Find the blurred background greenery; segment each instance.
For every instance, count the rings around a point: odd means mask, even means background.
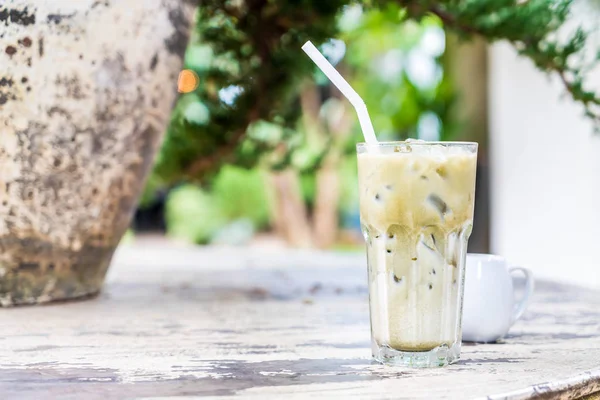
[[[313,67],[312,78],[297,82],[290,104],[291,113],[268,121],[261,119],[250,124],[237,151],[212,172],[203,174],[202,178],[183,181],[168,179],[172,167],[169,160],[194,156],[191,146],[210,147],[206,137],[196,132],[221,108],[232,106],[243,93],[242,86],[230,85],[217,91],[218,105],[206,100],[214,89],[206,72],[210,65],[219,65],[220,70],[235,71],[242,68],[234,57],[218,58],[214,43],[207,39],[207,25],[200,12],[196,35],[192,39],[185,58],[185,68],[195,71],[201,79],[197,91],[182,95],[175,107],[163,150],[158,158],[157,171],[149,181],[133,227],[137,232],[164,231],[171,237],[197,244],[213,243],[239,245],[250,243],[258,237],[273,237],[283,244],[298,247],[352,249],[362,245],[359,228],[355,144],[361,140],[360,128],[353,109],[320,71]],[[454,109],[460,97],[448,73],[447,38],[441,23],[436,16],[427,16],[418,22],[406,19],[404,10],[395,3],[381,8],[365,9],[359,5],[348,6],[334,16],[337,33],[335,39],[324,40],[319,48],[350,82],[367,104],[380,140],[419,138],[430,140],[452,140],[463,125]]]
[[[596,0],[202,0],[185,62],[187,76],[197,76],[198,86],[180,97],[128,241],[144,235],[164,240],[163,234],[185,243],[254,246],[291,246],[355,251],[364,247],[359,228],[355,144],[362,139],[355,112],[299,48],[310,39],[351,83],[367,103],[378,138],[385,140],[412,138],[474,141],[479,142],[474,225],[469,242],[470,253],[499,253],[520,264],[534,267],[537,274],[566,280],[575,275],[564,273],[564,261],[573,259],[571,248],[578,245],[568,232],[583,232],[576,238],[597,237],[595,224],[588,223],[597,214],[591,199],[599,192],[594,178],[599,137],[590,131],[600,132],[599,8]],[[578,215],[570,229],[556,230],[555,212],[558,203]],[[582,284],[596,271],[593,254],[577,252]],[[539,202],[539,193],[551,193],[553,201]],[[556,163],[551,155],[560,153],[562,162]]]

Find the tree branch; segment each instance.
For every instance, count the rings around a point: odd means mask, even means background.
[[[592,105],[600,105],[600,97],[594,93],[585,91],[582,87],[581,81],[577,77],[581,75],[579,69],[568,66],[567,61],[570,56],[582,50],[587,37],[583,32],[576,32],[565,45],[561,47],[552,42],[546,42],[546,33],[552,33],[556,30],[553,25],[534,33],[537,35],[521,35],[517,32],[511,32],[508,26],[479,25],[467,18],[462,18],[458,12],[453,12],[441,5],[448,2],[437,2],[406,0],[396,0],[399,4],[407,9],[411,17],[419,18],[428,13],[432,14],[438,17],[446,27],[466,36],[480,36],[489,41],[500,40],[506,40],[514,46],[519,54],[530,59],[540,70],[557,75],[565,89],[573,99],[583,105],[587,116],[593,119],[596,125],[600,127],[600,112],[592,109]],[[545,11],[549,13],[556,12],[554,25],[561,26],[568,14],[568,8],[566,12],[549,10]],[[513,7],[514,13],[521,12],[528,3],[520,3]],[[570,1],[566,0],[562,7],[570,7]],[[542,49],[541,43],[553,45]],[[549,14],[550,21],[553,15]]]

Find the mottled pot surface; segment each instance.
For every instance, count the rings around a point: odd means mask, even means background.
[[[193,6],[190,1],[170,0],[76,0],[4,0],[0,8],[0,305],[9,305],[83,296],[96,293],[100,288],[114,249],[129,224],[146,176],[149,171],[176,96],[176,82],[193,17]]]

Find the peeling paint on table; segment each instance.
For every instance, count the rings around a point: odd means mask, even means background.
[[[106,287],[99,297],[87,301],[0,310],[0,398],[21,400],[53,398],[70,399],[182,398],[317,399],[334,397],[364,399],[570,399],[600,391],[600,294],[591,290],[549,282],[539,282],[530,308],[500,344],[464,344],[462,361],[444,369],[404,370],[371,363],[365,255],[299,251],[268,251],[223,248],[121,247],[113,262]]]

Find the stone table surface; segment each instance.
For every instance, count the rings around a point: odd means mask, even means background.
[[[218,248],[130,247],[119,248],[102,295],[87,301],[0,310],[0,398],[25,400],[53,398],[70,399],[184,398],[305,399],[338,398],[357,399],[472,399],[570,399],[600,390],[600,294],[592,290],[540,281],[530,308],[501,344],[463,345],[462,361],[447,368],[426,370],[400,370],[371,363],[366,274],[363,255],[323,253],[303,251],[273,251]]]

